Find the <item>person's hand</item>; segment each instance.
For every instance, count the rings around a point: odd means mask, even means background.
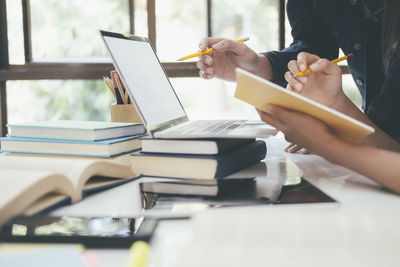
[[[302,154],[309,154],[309,151],[307,149],[303,148],[300,146],[294,143],[290,143],[287,147],[284,148],[284,151],[290,153],[295,153],[300,152]]]
[[[259,55],[249,48],[246,44],[226,39],[206,37],[202,39],[199,45],[200,50],[204,51],[209,48],[214,48],[213,52],[200,56],[197,66],[200,70],[199,74],[203,79],[219,78],[230,81],[235,81],[236,79],[235,69],[238,67],[254,73],[260,64],[262,60],[268,61],[263,55]]]
[[[323,153],[325,149],[329,149],[329,146],[337,137],[333,135],[328,126],[319,120],[313,117],[303,113],[289,110],[275,105],[268,105],[267,107],[268,113],[258,110],[260,117],[263,121],[273,126],[285,134],[285,139],[290,142],[298,145],[301,147],[305,148],[309,151],[318,154]]]
[[[341,109],[340,104],[346,96],[344,94],[342,90],[341,70],[337,65],[331,62],[326,59],[322,59],[315,55],[303,52],[302,52],[297,55],[297,60],[293,60],[288,63],[289,72],[285,73],[285,78],[288,82],[287,89],[298,93],[325,105],[335,109]],[[304,154],[310,153],[297,144],[292,143],[285,148],[285,152],[294,153],[301,151]],[[314,72],[302,77],[298,77],[295,75],[301,71],[305,71],[309,68]]]
[[[288,83],[287,89],[298,93],[302,95],[334,109],[340,109],[340,104],[346,97],[342,89],[341,69],[335,64],[326,59],[322,59],[315,55],[303,52],[302,52],[297,55],[297,60],[293,60],[288,63],[288,67],[289,71],[285,73],[285,78]],[[312,71],[312,73],[302,77],[295,76],[298,72],[307,70],[309,67]]]

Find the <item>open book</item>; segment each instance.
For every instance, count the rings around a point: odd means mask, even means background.
[[[20,214],[33,214],[61,203],[75,202],[81,200],[85,193],[99,190],[114,186],[127,181],[127,178],[132,178],[136,176],[129,166],[118,164],[104,160],[98,160],[82,158],[50,157],[8,156],[0,156],[0,187],[2,191],[0,195],[0,225],[8,219]]]
[[[235,93],[235,97],[248,103],[263,111],[267,112],[266,107],[267,103],[281,106],[285,108],[305,113],[317,118],[326,123],[337,136],[342,139],[349,142],[359,144],[365,137],[374,132],[374,128],[346,115],[296,93],[287,90],[275,84],[255,75],[241,69],[236,69],[237,84],[237,88]]]

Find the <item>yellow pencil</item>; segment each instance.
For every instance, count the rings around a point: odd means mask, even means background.
[[[342,57],[335,59],[330,62],[334,63],[337,63],[347,59],[352,56],[354,55],[351,53],[349,54],[348,54]],[[312,71],[309,67],[306,71],[302,72],[298,72],[295,76],[296,78],[296,76],[300,77],[305,76],[313,72]]]
[[[177,61],[183,61],[191,58],[196,57],[213,52],[215,50],[212,48],[210,48],[204,51],[200,52],[199,52],[186,56],[183,57],[178,59]],[[244,42],[249,40],[251,38],[247,37],[245,38],[241,38],[243,39],[236,40],[236,42]]]
[[[131,246],[130,251],[130,256],[128,261],[125,266],[128,267],[146,267],[148,264],[148,260],[150,247],[146,242],[142,241],[137,241]]]
[[[109,78],[104,76],[103,75],[103,79],[107,86],[107,87],[113,95],[115,98],[115,93],[114,89],[112,85],[112,81],[110,85],[110,83]]]

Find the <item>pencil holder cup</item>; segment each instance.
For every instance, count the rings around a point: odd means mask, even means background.
[[[131,104],[112,104],[111,107],[111,121],[114,122],[128,122],[139,123],[143,123],[138,113],[137,112],[135,107]]]

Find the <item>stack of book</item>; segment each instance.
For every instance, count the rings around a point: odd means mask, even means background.
[[[9,134],[6,138],[0,138],[1,148],[1,152],[6,152],[22,154],[31,154],[73,156],[92,157],[109,158],[128,153],[140,149],[141,145],[139,137],[146,133],[145,127],[142,124],[132,123],[100,122],[94,121],[47,121],[17,124],[8,124]]]
[[[1,152],[9,152],[4,156],[0,157],[0,183],[2,188],[0,202],[0,225],[10,218],[20,214],[30,215],[47,211],[56,207],[78,201],[90,194],[126,183],[139,176],[131,169],[130,152],[140,149],[141,143],[139,139],[146,131],[142,124],[86,121],[44,121],[31,123],[15,124],[9,124],[9,135],[4,138],[0,138]]]
[[[142,150],[132,154],[132,167],[135,172],[147,176],[175,178],[202,179],[221,179],[231,174],[256,164],[265,158],[266,154],[266,146],[264,141],[259,141],[252,139],[203,139],[192,140],[182,139],[176,140],[166,139],[154,139],[147,137],[141,138],[142,144]]]

